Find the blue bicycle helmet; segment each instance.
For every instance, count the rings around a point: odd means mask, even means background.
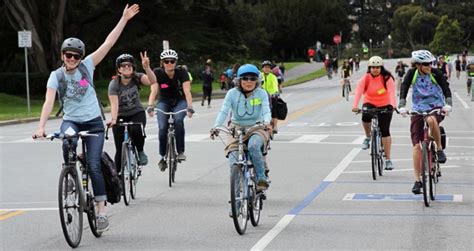
[[[255,65],[249,64],[244,64],[238,69],[237,73],[237,77],[239,78],[243,75],[250,74],[252,74],[256,76],[259,76],[260,73],[258,69]]]

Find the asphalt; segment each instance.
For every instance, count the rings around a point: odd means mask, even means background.
[[[298,77],[306,75],[316,71],[322,68],[324,64],[315,62],[313,63],[304,63],[286,71],[285,76],[285,80],[287,81],[298,78]],[[37,121],[39,121],[39,117],[33,117],[31,118],[16,119],[12,120],[0,121],[0,127],[3,126],[16,124],[27,123]],[[215,99],[224,98],[226,91],[218,89],[213,90],[212,98]],[[201,101],[202,97],[202,93],[193,94],[193,102]],[[53,116],[48,119],[60,119]],[[105,112],[107,113],[110,111],[106,109]]]

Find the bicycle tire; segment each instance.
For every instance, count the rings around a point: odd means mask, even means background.
[[[234,226],[239,235],[243,235],[246,231],[248,219],[248,205],[245,193],[243,192],[245,191],[244,186],[247,184],[244,184],[244,175],[240,165],[234,164],[231,169],[230,184],[231,209]]]
[[[132,158],[133,162],[131,166],[132,167],[131,170],[130,189],[131,198],[134,199],[136,198],[137,187],[138,179],[138,165],[139,163],[137,159],[137,153],[135,149],[135,147],[132,151],[132,155],[131,160]]]
[[[430,163],[431,167],[429,171],[429,179],[430,187],[429,185],[430,191],[429,189],[430,194],[430,198],[433,202],[436,198],[436,185],[437,181],[434,180],[437,179],[437,170],[436,166],[438,165],[437,161],[434,157],[433,159],[433,151],[430,151],[429,154]]]
[[[175,175],[175,166],[176,156],[174,148],[174,142],[172,137],[171,137],[169,138],[168,139],[168,144],[167,159],[166,163],[167,162],[169,174],[169,187],[172,187],[172,183],[174,183]]]
[[[421,176],[423,188],[423,197],[425,206],[428,207],[430,206],[430,199],[431,199],[429,194],[430,188],[429,189],[430,184],[429,177],[429,170],[428,147],[426,143],[422,143],[422,147],[421,166]]]
[[[249,186],[250,191],[249,206],[250,219],[251,223],[254,227],[258,226],[260,218],[262,207],[263,201],[261,197],[257,192],[256,189],[256,185],[255,181],[252,181],[253,185],[251,187]]]
[[[377,139],[378,150],[377,148],[378,156],[378,172],[379,176],[382,176],[383,174],[384,165],[383,148],[381,135],[379,130],[377,133]]]
[[[60,175],[58,189],[58,205],[61,225],[64,236],[69,246],[75,249],[80,244],[82,236],[83,224],[83,213],[84,209],[83,205],[82,192],[78,179],[78,175],[74,166],[68,166],[62,168]],[[68,199],[74,193],[74,206],[67,205]],[[77,224],[72,223],[77,219]],[[77,210],[76,214],[73,213]]]
[[[124,200],[125,205],[128,206],[130,203],[131,198],[130,191],[130,169],[129,167],[130,163],[130,159],[127,142],[123,142],[122,145],[122,152],[121,159],[122,157],[121,166],[121,180],[123,189],[122,192]]]
[[[375,131],[372,131],[371,142],[371,156],[372,172],[372,176],[373,180],[376,180],[377,178],[378,163],[377,148],[377,144],[375,135]]]
[[[344,88],[344,92],[346,100],[347,101],[349,101],[349,88],[348,84],[345,84]]]

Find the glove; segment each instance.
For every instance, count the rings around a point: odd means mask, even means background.
[[[218,136],[219,132],[220,131],[215,128],[211,128],[213,129],[210,129],[210,138],[213,139],[216,137],[214,136]]]
[[[445,105],[442,109],[443,112],[445,116],[448,116],[449,112],[453,111],[452,110],[452,107],[449,105]]]
[[[446,101],[445,99],[447,106],[449,106],[451,108],[453,104],[452,99],[453,98],[450,97],[446,98]]]
[[[400,99],[399,101],[398,108],[403,108],[406,106],[406,99]],[[400,113],[400,109],[399,110]]]
[[[187,109],[187,113],[188,112],[192,114],[196,113],[195,112],[193,108],[192,107],[188,107]]]
[[[403,117],[406,117],[408,113],[407,109],[404,107],[400,107],[399,106],[398,111]]]
[[[154,107],[152,106],[148,106],[146,110],[148,114],[149,113],[152,113],[154,111]]]

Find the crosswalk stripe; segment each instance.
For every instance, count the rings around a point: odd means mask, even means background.
[[[318,143],[320,142],[329,136],[330,135],[303,135],[295,139],[290,141],[290,143]]]

